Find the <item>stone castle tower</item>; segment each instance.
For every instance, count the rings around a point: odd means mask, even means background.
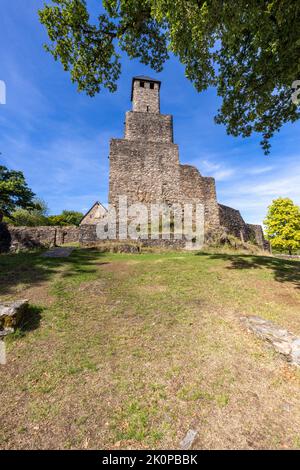
[[[124,139],[111,139],[110,153],[109,203],[117,205],[119,195],[127,195],[129,205],[136,202],[149,203],[202,203],[205,208],[205,225],[206,231],[220,227],[219,208],[216,197],[215,182],[213,178],[203,177],[194,166],[179,164],[179,150],[173,139],[173,119],[171,115],[160,114],[160,94],[161,82],[146,76],[135,76],[132,81],[131,99],[132,103],[132,111],[126,112]]]
[[[239,211],[217,203],[215,178],[202,176],[197,168],[193,166],[180,164],[178,146],[174,143],[173,128],[173,119],[170,114],[160,114],[160,99],[161,81],[145,76],[137,76],[132,78],[131,98],[133,110],[126,112],[124,138],[111,140],[110,147],[109,203],[117,207],[119,200],[119,196],[127,196],[128,205],[138,202],[149,204],[153,203],[182,204],[200,203],[204,205],[205,228],[205,238],[208,242],[216,234],[224,233],[231,234],[245,241],[254,241],[262,248],[266,246],[261,226],[257,225],[246,224]],[[95,230],[92,225],[98,223],[94,215],[95,205],[80,224],[86,227],[83,238],[89,242],[96,240]]]

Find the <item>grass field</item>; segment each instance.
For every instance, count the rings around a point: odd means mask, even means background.
[[[239,320],[240,315],[255,314],[271,320],[300,336],[300,262],[269,257],[209,253],[105,254],[93,249],[76,249],[69,259],[46,259],[35,253],[0,256],[0,295],[2,299],[29,299],[32,306],[27,323],[6,339],[8,364],[0,367],[0,448],[5,449],[57,448],[70,449],[107,449],[176,448],[189,429],[198,430],[198,436],[193,448],[300,449],[300,371],[287,363],[263,342],[244,330]]]

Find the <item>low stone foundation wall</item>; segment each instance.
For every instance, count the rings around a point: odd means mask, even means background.
[[[124,244],[137,246],[138,244],[142,247],[152,247],[176,249],[198,249],[200,248],[184,239],[184,238],[178,240],[173,238],[169,240],[162,239],[132,240],[99,240],[96,233],[96,225],[80,225],[79,241],[80,245],[85,246],[93,247],[111,244],[120,246],[119,245]],[[246,224],[243,220],[238,211],[228,208],[227,216],[232,213],[235,217],[231,218],[231,223],[238,222],[235,226],[235,230],[233,230],[233,225],[227,224],[227,226],[223,226],[223,232],[224,230],[242,240],[242,242],[249,242],[254,244],[264,250],[270,251],[269,243],[265,239],[261,226],[258,225]],[[205,239],[205,245],[209,245],[213,243],[213,238],[206,236]],[[213,230],[211,235],[215,234]]]
[[[93,247],[102,247],[114,251],[114,247],[117,247],[117,251],[121,251],[123,246],[129,247],[124,250],[130,252],[132,247],[149,247],[149,248],[153,247],[171,249],[186,249],[186,242],[183,238],[178,240],[174,239],[167,240],[163,239],[132,240],[98,240],[96,232],[96,226],[90,225],[84,225],[80,227],[80,232],[79,239],[80,245],[84,246]]]
[[[83,225],[79,227],[71,226],[62,227],[58,226],[22,227],[9,226],[1,222],[0,227],[0,252],[13,252],[37,248],[45,248],[62,245],[75,242],[79,242],[83,246],[97,246],[105,244],[125,244],[129,246],[153,247],[175,249],[198,249],[198,247],[193,245],[187,246],[187,241],[184,239],[175,240],[177,239],[164,240],[166,239],[130,240],[124,241],[98,240],[96,232],[96,225]],[[238,224],[234,232],[238,238],[255,243],[260,247],[269,251],[269,245],[264,238],[262,228],[255,225],[247,224],[239,225],[242,231],[238,232]],[[228,223],[225,229],[229,230]],[[210,244],[207,239],[206,243]],[[238,216],[235,220],[239,220]]]
[[[71,226],[62,227],[60,226],[50,226],[28,227],[18,227],[7,225],[1,222],[0,227],[0,252],[16,251],[30,249],[48,247],[69,243],[78,242],[79,240],[79,227]]]

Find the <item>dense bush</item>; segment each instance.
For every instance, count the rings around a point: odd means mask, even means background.
[[[49,225],[57,225],[61,226],[74,225],[78,226],[80,222],[84,215],[80,212],[64,210],[62,213],[63,214],[50,216],[48,218]]]

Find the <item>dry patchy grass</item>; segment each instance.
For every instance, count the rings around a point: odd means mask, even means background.
[[[178,448],[179,442],[191,427],[199,432],[194,448],[242,448],[246,449],[297,448],[300,444],[300,372],[287,364],[265,344],[243,330],[239,321],[239,315],[255,314],[270,319],[300,335],[300,262],[274,258],[223,253],[108,254],[92,250],[77,250],[68,259],[48,259],[40,257],[38,253],[0,256],[0,294],[2,298],[29,298],[33,305],[31,323],[7,339],[8,364],[0,369],[1,390],[0,445],[3,449],[60,448],[64,449],[157,448]]]

